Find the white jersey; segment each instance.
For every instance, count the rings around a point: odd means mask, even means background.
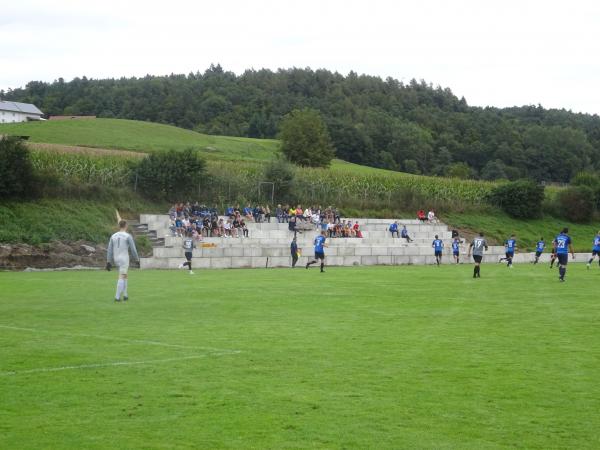
[[[107,254],[107,261],[113,263],[117,266],[129,266],[129,252],[130,250],[132,255],[137,261],[139,258],[135,244],[131,235],[124,231],[120,231],[113,234],[110,239]]]

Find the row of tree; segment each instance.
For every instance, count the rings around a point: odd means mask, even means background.
[[[458,98],[449,90],[413,80],[407,84],[395,80],[351,73],[346,76],[325,70],[297,69],[277,70],[249,70],[240,75],[225,71],[218,64],[201,73],[168,76],[93,80],[83,77],[67,82],[63,78],[51,83],[32,81],[22,88],[0,93],[4,99],[34,103],[48,114],[96,115],[100,117],[133,119],[171,124],[211,134],[272,138],[279,136],[282,119],[293,110],[313,109],[319,112],[326,126],[337,156],[351,162],[413,173],[489,179],[529,177],[538,181],[566,182],[583,169],[600,170],[600,117],[532,106],[505,109],[470,107],[464,98]]]

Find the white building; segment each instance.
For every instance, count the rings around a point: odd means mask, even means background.
[[[0,123],[12,123],[23,122],[33,120],[42,120],[43,112],[38,109],[35,105],[31,104],[8,101],[0,101]]]

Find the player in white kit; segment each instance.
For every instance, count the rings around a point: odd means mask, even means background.
[[[115,298],[115,302],[120,302],[122,294],[124,302],[128,300],[127,283],[129,263],[129,253],[130,251],[135,260],[140,261],[134,241],[131,235],[126,232],[127,228],[127,222],[122,219],[119,223],[120,230],[112,235],[109,241],[107,253],[107,262],[106,269],[110,271],[113,265],[119,268],[119,276]]]

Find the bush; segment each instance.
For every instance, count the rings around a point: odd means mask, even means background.
[[[275,183],[275,198],[279,201],[288,201],[291,195],[294,181],[295,173],[294,166],[283,158],[277,158],[266,165],[264,175],[266,181]]]
[[[558,194],[557,199],[558,209],[564,218],[574,222],[580,223],[589,222],[593,217],[595,209],[595,193],[589,186],[581,185],[567,188]]]
[[[544,187],[530,180],[519,180],[521,181],[511,182],[495,187],[488,196],[488,201],[493,205],[499,206],[503,211],[515,218],[535,218],[541,216],[541,209],[544,198]]]
[[[198,157],[197,153],[191,149],[180,151],[173,150],[153,153],[145,158],[134,167],[134,176],[137,176],[137,186],[141,193],[147,197],[170,200],[179,200],[184,194],[188,194],[199,186],[205,167],[205,161]]]
[[[21,139],[11,137],[0,138],[0,198],[19,197],[28,196],[32,194],[32,188],[34,183],[33,172],[29,151]]]

